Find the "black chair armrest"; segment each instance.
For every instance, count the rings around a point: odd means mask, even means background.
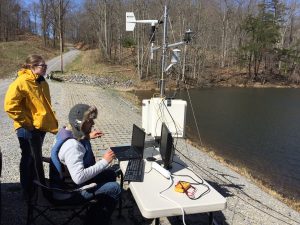
[[[68,194],[82,192],[80,191],[92,189],[97,185],[96,183],[92,183],[88,185],[86,185],[80,188],[74,189],[64,189],[49,187],[43,184],[36,180],[32,181],[37,185],[43,188],[53,192],[68,193]]]
[[[2,156],[1,147],[0,150],[0,178],[2,175]]]
[[[50,157],[46,157],[42,156],[42,161],[48,163],[50,163]]]

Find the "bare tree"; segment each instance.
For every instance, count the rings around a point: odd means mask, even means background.
[[[83,42],[92,47],[97,47],[101,53],[102,58],[113,63],[123,63],[130,62],[136,66],[141,79],[148,78],[157,79],[160,72],[160,66],[161,52],[156,50],[154,60],[150,61],[149,25],[138,24],[134,32],[130,33],[125,31],[125,11],[133,11],[137,19],[162,19],[164,3],[168,3],[169,13],[169,43],[182,40],[185,30],[191,28],[194,32],[192,45],[185,47],[181,45],[182,59],[181,64],[173,67],[176,79],[184,81],[190,79],[206,82],[206,81],[220,79],[220,71],[233,71],[237,65],[242,73],[247,68],[246,61],[250,62],[254,60],[255,55],[239,51],[251,38],[242,26],[249,16],[256,17],[259,12],[258,4],[273,4],[274,16],[286,20],[276,22],[280,29],[280,39],[275,48],[261,55],[261,59],[256,59],[255,74],[260,74],[261,72],[277,68],[276,73],[281,73],[284,68],[286,74],[297,73],[297,59],[300,24],[298,15],[299,11],[298,1],[294,0],[288,2],[284,1],[236,0],[180,0],[164,1],[150,0],[146,1],[134,0],[123,1],[119,0],[86,0],[81,7],[71,0],[39,0],[39,4],[30,4],[31,15],[29,15],[29,9],[23,8],[22,0],[0,0],[0,41],[5,41],[17,39],[18,34],[26,31],[41,32],[45,46],[57,47],[59,39],[63,52],[64,41]],[[162,44],[162,25],[157,25],[155,45],[158,46]],[[285,13],[286,17],[280,17],[281,12]],[[167,60],[170,60],[171,55],[167,54]],[[39,14],[36,12],[39,7]]]

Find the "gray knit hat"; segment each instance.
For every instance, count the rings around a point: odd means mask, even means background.
[[[72,128],[73,134],[76,138],[80,138],[84,136],[85,135],[82,131],[81,129],[82,125],[86,120],[98,118],[97,117],[98,112],[96,107],[94,106],[90,106],[86,104],[76,104],[76,105],[72,107],[69,113],[69,122]]]

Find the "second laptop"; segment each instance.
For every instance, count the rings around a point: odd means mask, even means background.
[[[115,154],[116,158],[120,161],[124,161],[132,159],[143,159],[144,148],[145,138],[145,134],[144,130],[138,127],[137,125],[133,124],[133,129],[132,134],[131,145],[129,146],[119,146],[111,147],[111,149]]]

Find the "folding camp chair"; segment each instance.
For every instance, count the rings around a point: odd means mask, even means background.
[[[34,136],[30,144],[34,147],[31,148],[35,174],[35,178],[33,182],[33,190],[29,197],[27,203],[28,207],[27,218],[27,224],[35,224],[35,221],[40,217],[42,217],[51,224],[57,224],[49,214],[49,212],[62,211],[69,211],[70,213],[65,213],[62,215],[68,215],[68,217],[63,224],[68,224],[76,217],[80,217],[92,204],[96,203],[96,200],[86,200],[81,198],[80,191],[89,189],[94,187],[90,184],[88,187],[84,187],[80,189],[66,190],[56,188],[52,188],[49,183],[49,179],[46,179],[44,174],[43,161],[50,162],[50,159],[46,160],[42,156],[40,149],[41,149],[39,138],[38,134],[36,138]]]
[[[0,223],[1,225],[2,212],[1,205],[2,205],[1,202],[2,204],[1,197],[1,183],[2,169],[2,157],[1,146],[0,149]]]

